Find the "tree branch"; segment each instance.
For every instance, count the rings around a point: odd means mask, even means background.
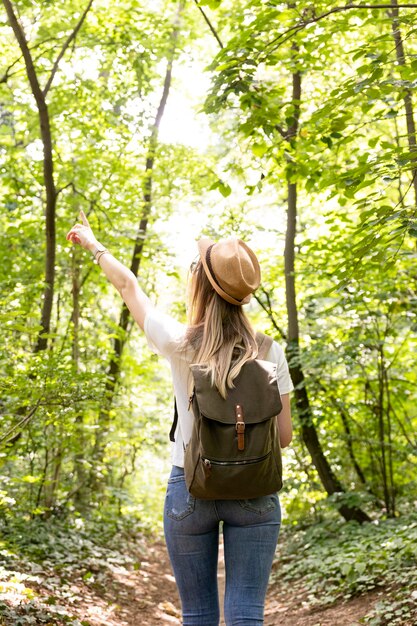
[[[266,305],[260,296],[255,293],[254,297],[258,303],[265,312],[269,318],[274,328],[283,340],[286,341],[287,339],[286,333],[284,331],[278,324],[276,320],[274,315],[271,301],[269,292],[265,288],[261,287],[257,292],[261,291],[264,296],[266,300]]]
[[[6,432],[7,433],[0,438],[0,445],[4,442],[8,443],[10,435],[16,430],[20,428],[20,429],[24,427],[30,420],[36,412],[40,405],[41,399],[39,399],[35,405],[28,414],[24,417],[16,424]]]
[[[197,7],[201,13],[209,28],[213,35],[216,39],[219,45],[223,50],[224,46],[217,32],[214,28],[211,22],[203,9],[200,5],[198,1],[199,0],[194,0],[195,3]]]
[[[283,129],[279,124],[276,124],[275,127],[283,138],[286,140],[288,140],[288,130]]]
[[[52,68],[51,73],[47,82],[43,90],[44,98],[46,96],[50,88],[56,73],[58,69],[59,64],[66,51],[71,43],[77,35],[91,7],[93,0],[89,0],[89,2],[85,10],[76,26],[67,39],[63,45]]]
[[[10,25],[14,33],[20,47],[25,63],[28,77],[32,91],[39,109],[44,105],[44,98],[37,77],[36,71],[34,67],[33,61],[25,35],[23,29],[16,16],[11,2],[8,0],[2,0],[7,13]]]
[[[316,23],[330,16],[330,15],[339,13],[350,10],[370,10],[374,9],[383,10],[387,10],[392,9],[392,4],[374,4],[359,5],[349,4],[342,7],[335,7],[318,16],[314,16],[308,19],[302,21],[281,33],[267,44],[262,52],[265,52],[265,48],[268,48],[276,43],[278,44],[270,50],[269,53],[274,51],[281,44],[280,40],[287,35],[294,34],[303,29],[308,25],[312,23]],[[397,5],[397,8],[412,8],[417,9],[417,4],[413,3],[411,4],[405,4]],[[259,57],[262,53],[260,51],[257,56]]]
[[[10,70],[20,61],[21,57],[20,57],[17,59],[12,63],[11,63],[5,71],[3,76],[0,79],[0,83],[6,83],[8,79],[10,76]]]

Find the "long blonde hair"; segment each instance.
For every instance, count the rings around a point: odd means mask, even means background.
[[[233,388],[233,381],[239,373],[244,363],[249,360],[256,358],[258,350],[254,331],[241,306],[231,304],[221,298],[212,287],[206,275],[201,260],[191,275],[189,294],[189,307],[188,312],[189,324],[185,339],[185,346],[194,348],[196,354],[194,362],[205,365],[211,374],[212,384],[216,386],[222,397],[226,397],[228,388]]]

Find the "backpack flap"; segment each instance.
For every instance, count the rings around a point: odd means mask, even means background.
[[[210,374],[206,370],[204,366],[196,364],[190,366],[194,380],[194,391],[198,404],[199,412],[207,418],[226,424],[236,424],[236,406],[242,407],[244,414],[244,423],[249,424],[255,424],[269,419],[279,414],[282,409],[282,405],[277,383],[276,365],[270,362],[257,359],[246,362],[243,366],[239,374],[234,381],[234,388],[228,390],[226,399],[222,398],[217,389],[212,387]]]

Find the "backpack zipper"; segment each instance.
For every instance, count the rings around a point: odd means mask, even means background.
[[[236,465],[244,465],[256,463],[260,462],[264,460],[269,456],[271,452],[268,453],[262,456],[255,459],[248,460],[228,461],[218,461],[201,457],[202,461],[207,468],[209,468],[213,465],[225,466]]]

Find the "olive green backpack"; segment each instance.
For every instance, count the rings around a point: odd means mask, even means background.
[[[226,399],[222,398],[216,387],[212,386],[210,374],[200,365],[190,365],[195,385],[190,401],[195,418],[191,438],[185,450],[185,479],[189,492],[197,498],[206,499],[250,499],[274,493],[282,488],[282,466],[277,417],[282,408],[277,379],[277,365],[265,360],[273,340],[257,332],[258,357],[245,363],[234,381],[234,388],[228,390]]]

